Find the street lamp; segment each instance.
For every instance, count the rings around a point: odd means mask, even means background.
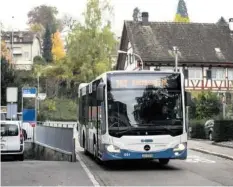
[[[142,66],[142,71],[143,69],[143,61],[141,57],[139,57],[141,56],[135,53],[129,53],[125,51],[119,50],[118,49],[118,53],[125,54],[131,54],[138,57],[140,59]]]

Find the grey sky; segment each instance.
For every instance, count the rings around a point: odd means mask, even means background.
[[[58,0],[7,0],[0,3],[1,10],[0,13],[0,19],[3,23],[6,28],[11,28],[12,22],[15,29],[23,29],[27,28],[26,21],[27,23],[27,12],[33,7],[42,4],[52,5],[57,7],[61,14],[68,13],[78,19],[81,19],[81,13],[84,11],[86,0],[64,0],[66,1]],[[141,11],[149,11],[149,19],[153,21],[173,21],[177,8],[178,0],[111,0],[111,3],[114,7],[113,31],[120,37],[124,19],[131,20],[133,8],[137,6],[139,7]],[[233,0],[185,0],[187,6],[190,19],[193,22],[216,22],[223,15],[227,20],[231,17],[233,17]],[[15,17],[13,22],[11,16]]]

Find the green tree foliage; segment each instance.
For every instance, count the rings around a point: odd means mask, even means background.
[[[52,35],[51,30],[49,26],[50,25],[47,25],[43,41],[43,55],[44,59],[48,62],[52,62],[53,60],[52,53],[51,49],[52,51],[52,41],[51,37]]]
[[[101,5],[100,0],[88,0],[87,3],[86,10],[84,14],[84,24],[78,23],[75,26],[69,37],[67,56],[70,69],[71,68],[72,72],[76,72],[77,75],[75,76],[76,80],[83,81],[88,81],[92,79],[98,75],[110,69],[112,64],[111,57],[111,53],[116,44],[116,40],[114,35],[111,29],[111,24],[109,20],[104,21],[104,16],[107,13],[111,13],[111,8],[108,3]]]
[[[2,106],[6,106],[6,91],[7,87],[14,86],[15,86],[16,76],[13,69],[10,66],[10,65],[7,60],[3,57],[1,59],[1,104]]]
[[[202,92],[197,96],[196,101],[196,118],[199,119],[205,119],[215,117],[219,115],[221,111],[221,103],[216,93],[208,91],[209,92]]]
[[[179,1],[176,14],[175,17],[174,22],[190,22],[188,13],[185,1],[183,0],[179,0]]]
[[[61,28],[61,20],[57,19],[56,17],[58,13],[58,11],[56,7],[49,6],[45,5],[41,5],[36,7],[35,7],[28,12],[28,23],[33,30],[42,31],[43,31],[43,28],[46,28],[48,24],[49,26],[50,24],[51,28],[52,33],[56,32],[57,29]]]

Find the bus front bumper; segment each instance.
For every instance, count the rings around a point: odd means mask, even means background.
[[[110,160],[123,160],[128,159],[132,160],[137,159],[178,159],[183,160],[187,159],[187,147],[186,147],[182,150],[174,150],[174,148],[170,148],[162,150],[151,152],[153,151],[143,152],[133,151],[121,149],[117,152],[110,152],[106,150],[102,155],[101,160],[105,161]]]

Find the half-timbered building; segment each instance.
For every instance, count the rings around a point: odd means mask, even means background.
[[[163,22],[150,22],[148,19],[148,13],[144,12],[142,15],[142,21],[125,21],[124,23],[119,50],[125,51],[129,54],[119,53],[118,56],[116,68],[118,70],[139,70],[141,66],[140,58],[139,58],[133,54],[139,55],[143,62],[143,69],[154,71],[159,70],[174,71],[175,65],[175,58],[174,47],[177,47],[178,63],[178,70],[184,72],[185,80],[185,88],[188,90],[209,90],[221,92],[229,92],[233,91],[233,30],[231,27],[231,23],[224,22],[212,23],[185,23]]]

